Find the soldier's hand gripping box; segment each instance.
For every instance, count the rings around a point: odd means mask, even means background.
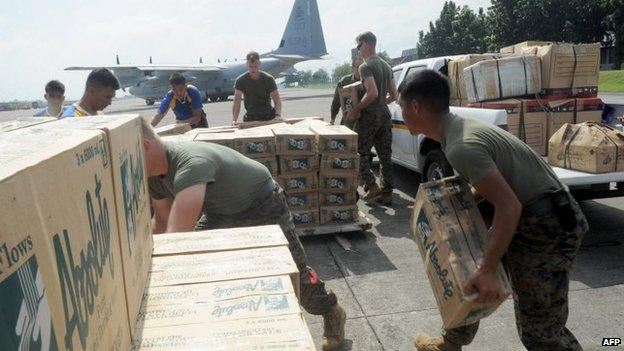
[[[316,134],[318,149],[320,154],[346,154],[355,155],[357,154],[358,140],[358,135],[347,127],[342,125],[338,126],[311,126],[310,130]]]
[[[483,257],[483,252],[488,235],[487,230],[470,191],[467,183],[459,178],[453,177],[420,185],[415,201],[411,224],[411,231],[418,246],[446,329],[471,324],[493,313],[498,307],[512,292],[509,283],[501,264],[497,270],[498,281],[504,292],[499,299],[490,303],[476,303],[477,292],[464,289],[464,284],[477,267]]]
[[[121,350],[130,347],[130,331],[123,280],[122,263],[116,214],[111,154],[106,135],[98,130],[65,130],[37,126],[5,133],[0,136],[0,296],[0,350],[32,349],[59,350]]]

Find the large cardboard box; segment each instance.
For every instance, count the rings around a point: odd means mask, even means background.
[[[624,170],[624,134],[606,125],[591,123],[581,124],[566,124],[553,134],[549,142],[549,165],[592,173],[620,172]]]
[[[115,115],[78,118],[69,118],[44,125],[43,127],[91,130],[100,130],[106,133],[107,141],[109,148],[109,159],[113,177],[114,195],[114,204],[116,208],[118,231],[120,236],[121,254],[123,266],[123,276],[126,289],[128,310],[131,323],[135,320],[144,289],[147,282],[153,244],[152,235],[150,202],[145,161],[142,145],[141,132],[141,117],[137,115]]]
[[[289,207],[291,211],[297,211],[314,209],[318,209],[319,203],[319,195],[317,191],[311,191],[309,192],[302,192],[290,193],[286,195],[287,200]]]
[[[356,190],[358,186],[358,173],[321,173],[319,176],[319,188],[325,190],[337,191],[342,190]]]
[[[600,53],[601,43],[583,44],[554,43],[549,45],[541,46],[536,49],[537,56],[541,58],[542,83],[542,87],[548,95],[549,90],[577,88],[598,86],[598,81],[600,61]]]
[[[301,173],[295,174],[281,175],[277,178],[278,182],[282,187],[286,193],[305,192],[314,190],[318,189],[319,185],[319,178],[317,172],[310,172],[306,173]]]
[[[357,174],[359,171],[360,158],[358,154],[351,155],[335,154],[323,154],[321,158],[320,172],[323,173],[338,174],[342,173],[353,174]]]
[[[268,157],[275,156],[275,138],[273,132],[269,129],[247,129],[243,130],[237,130],[234,132],[235,142],[235,148],[241,153],[251,158]]]
[[[315,126],[329,126],[329,123],[325,121],[322,117],[312,117],[310,118],[305,118],[302,120],[293,124],[293,125],[298,127],[301,126],[309,128]]]
[[[276,155],[315,155],[318,151],[315,134],[305,127],[301,126],[287,126],[285,127],[273,128],[273,133],[275,134],[276,148]]]
[[[580,98],[576,100],[576,108],[575,123],[581,123],[588,122],[601,123],[602,119],[602,109],[603,103],[600,98]]]
[[[354,205],[350,206],[344,206],[322,207],[320,209],[320,225],[333,224],[343,224],[355,222],[359,219],[359,210],[357,206]]]
[[[188,123],[174,123],[176,124],[172,124],[155,128],[155,132],[160,136],[180,135],[185,133],[191,131],[191,125]]]
[[[546,156],[547,152],[548,113],[545,108],[546,100],[522,100],[522,114],[518,117],[508,117],[508,126],[509,132],[516,136],[536,151],[539,155]]]
[[[547,137],[549,141],[551,136],[565,124],[567,123],[574,124],[575,106],[576,104],[574,99],[566,99],[564,100],[555,100],[547,101],[546,106],[550,112],[548,116],[548,132]]]
[[[340,190],[336,191],[320,190],[319,193],[320,206],[325,207],[345,206],[350,205],[355,205],[357,201],[356,190]]]
[[[286,156],[278,156],[280,173],[282,175],[301,173],[317,172],[319,169],[319,158],[316,154],[314,155],[308,155]]]
[[[359,104],[359,93],[365,88],[360,80],[356,82],[339,88],[338,91],[343,118],[355,105]]]
[[[215,252],[245,249],[262,247],[283,246],[287,246],[288,242],[285,237],[281,229],[278,225],[267,225],[269,226],[246,227],[189,232],[181,233],[170,233],[154,235],[154,244],[153,255],[158,256]]]
[[[421,184],[415,199],[414,210],[411,221],[411,231],[418,246],[440,311],[445,329],[471,324],[493,313],[497,308],[512,292],[502,265],[497,268],[499,282],[505,293],[496,301],[484,304],[476,302],[477,292],[464,289],[464,285],[470,275],[475,272],[480,261],[483,257],[483,252],[488,235],[487,229],[470,191],[468,184],[460,178],[455,177]]]
[[[223,351],[244,351],[277,350],[300,351],[314,351],[315,347],[308,330],[301,316],[296,314],[247,319],[207,324],[188,325],[169,327],[144,329],[139,337],[134,340],[133,350],[150,351],[208,350]]]
[[[235,140],[234,142],[235,132],[197,132],[192,140],[197,141],[206,142],[210,142],[218,144],[234,149],[236,149]]]
[[[538,41],[525,41],[520,43],[501,48],[499,53],[510,54],[523,54],[525,51],[525,49],[537,46],[541,46],[548,45],[552,44],[552,42]]]
[[[461,100],[467,101],[468,97],[465,84],[464,69],[477,63],[486,60],[497,58],[499,55],[489,54],[473,54],[469,55],[463,55],[456,59],[450,60],[448,63],[448,72],[449,84],[451,92],[450,99],[456,101],[452,106],[463,106]]]
[[[536,56],[522,55],[482,61],[475,64],[464,69],[464,81],[469,102],[479,101],[496,100],[510,97],[531,95],[539,93],[542,89],[540,61]]]
[[[291,212],[295,226],[299,228],[308,228],[315,227],[320,225],[319,213],[319,209],[318,208],[314,209],[295,211],[291,211]]]
[[[51,117],[21,117],[14,120],[2,122],[0,122],[0,133],[7,132],[40,124],[55,121],[57,120],[57,118]]]
[[[130,331],[123,280],[122,263],[116,214],[110,150],[105,133],[97,130],[72,130],[52,129],[37,126],[1,134],[0,139],[0,212],[0,245],[3,253],[0,262],[0,350],[31,349],[111,350],[128,348],[130,344]]]
[[[342,125],[338,126],[313,126],[309,128],[316,134],[319,153],[322,154],[330,153],[335,154],[356,154],[358,149],[358,143],[357,134],[345,126]]]

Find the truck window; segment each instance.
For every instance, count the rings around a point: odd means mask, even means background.
[[[406,75],[405,76],[406,78],[410,76],[410,75],[422,70],[426,69],[428,67],[424,65],[419,65],[421,66],[416,66],[410,67],[407,71]]]
[[[399,80],[403,71],[403,69],[398,69],[393,71],[393,77],[396,85],[398,86],[400,84]]]

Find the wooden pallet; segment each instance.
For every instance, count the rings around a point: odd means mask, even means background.
[[[311,236],[343,233],[364,231],[368,230],[372,228],[372,222],[367,218],[365,214],[360,211],[359,218],[356,222],[343,224],[330,224],[307,228],[297,228],[296,232],[298,236]]]

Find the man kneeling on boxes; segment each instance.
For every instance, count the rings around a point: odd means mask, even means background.
[[[308,267],[305,251],[295,232],[295,227],[282,189],[274,180],[265,166],[229,148],[211,143],[187,142],[163,142],[150,125],[145,120],[142,126],[144,151],[154,214],[152,221],[154,234],[225,228],[279,224],[289,243],[289,249],[301,274],[301,306],[310,313],[324,316],[323,350],[336,350],[343,344],[346,313],[338,304],[334,293],[326,289],[323,282],[312,268]]]

